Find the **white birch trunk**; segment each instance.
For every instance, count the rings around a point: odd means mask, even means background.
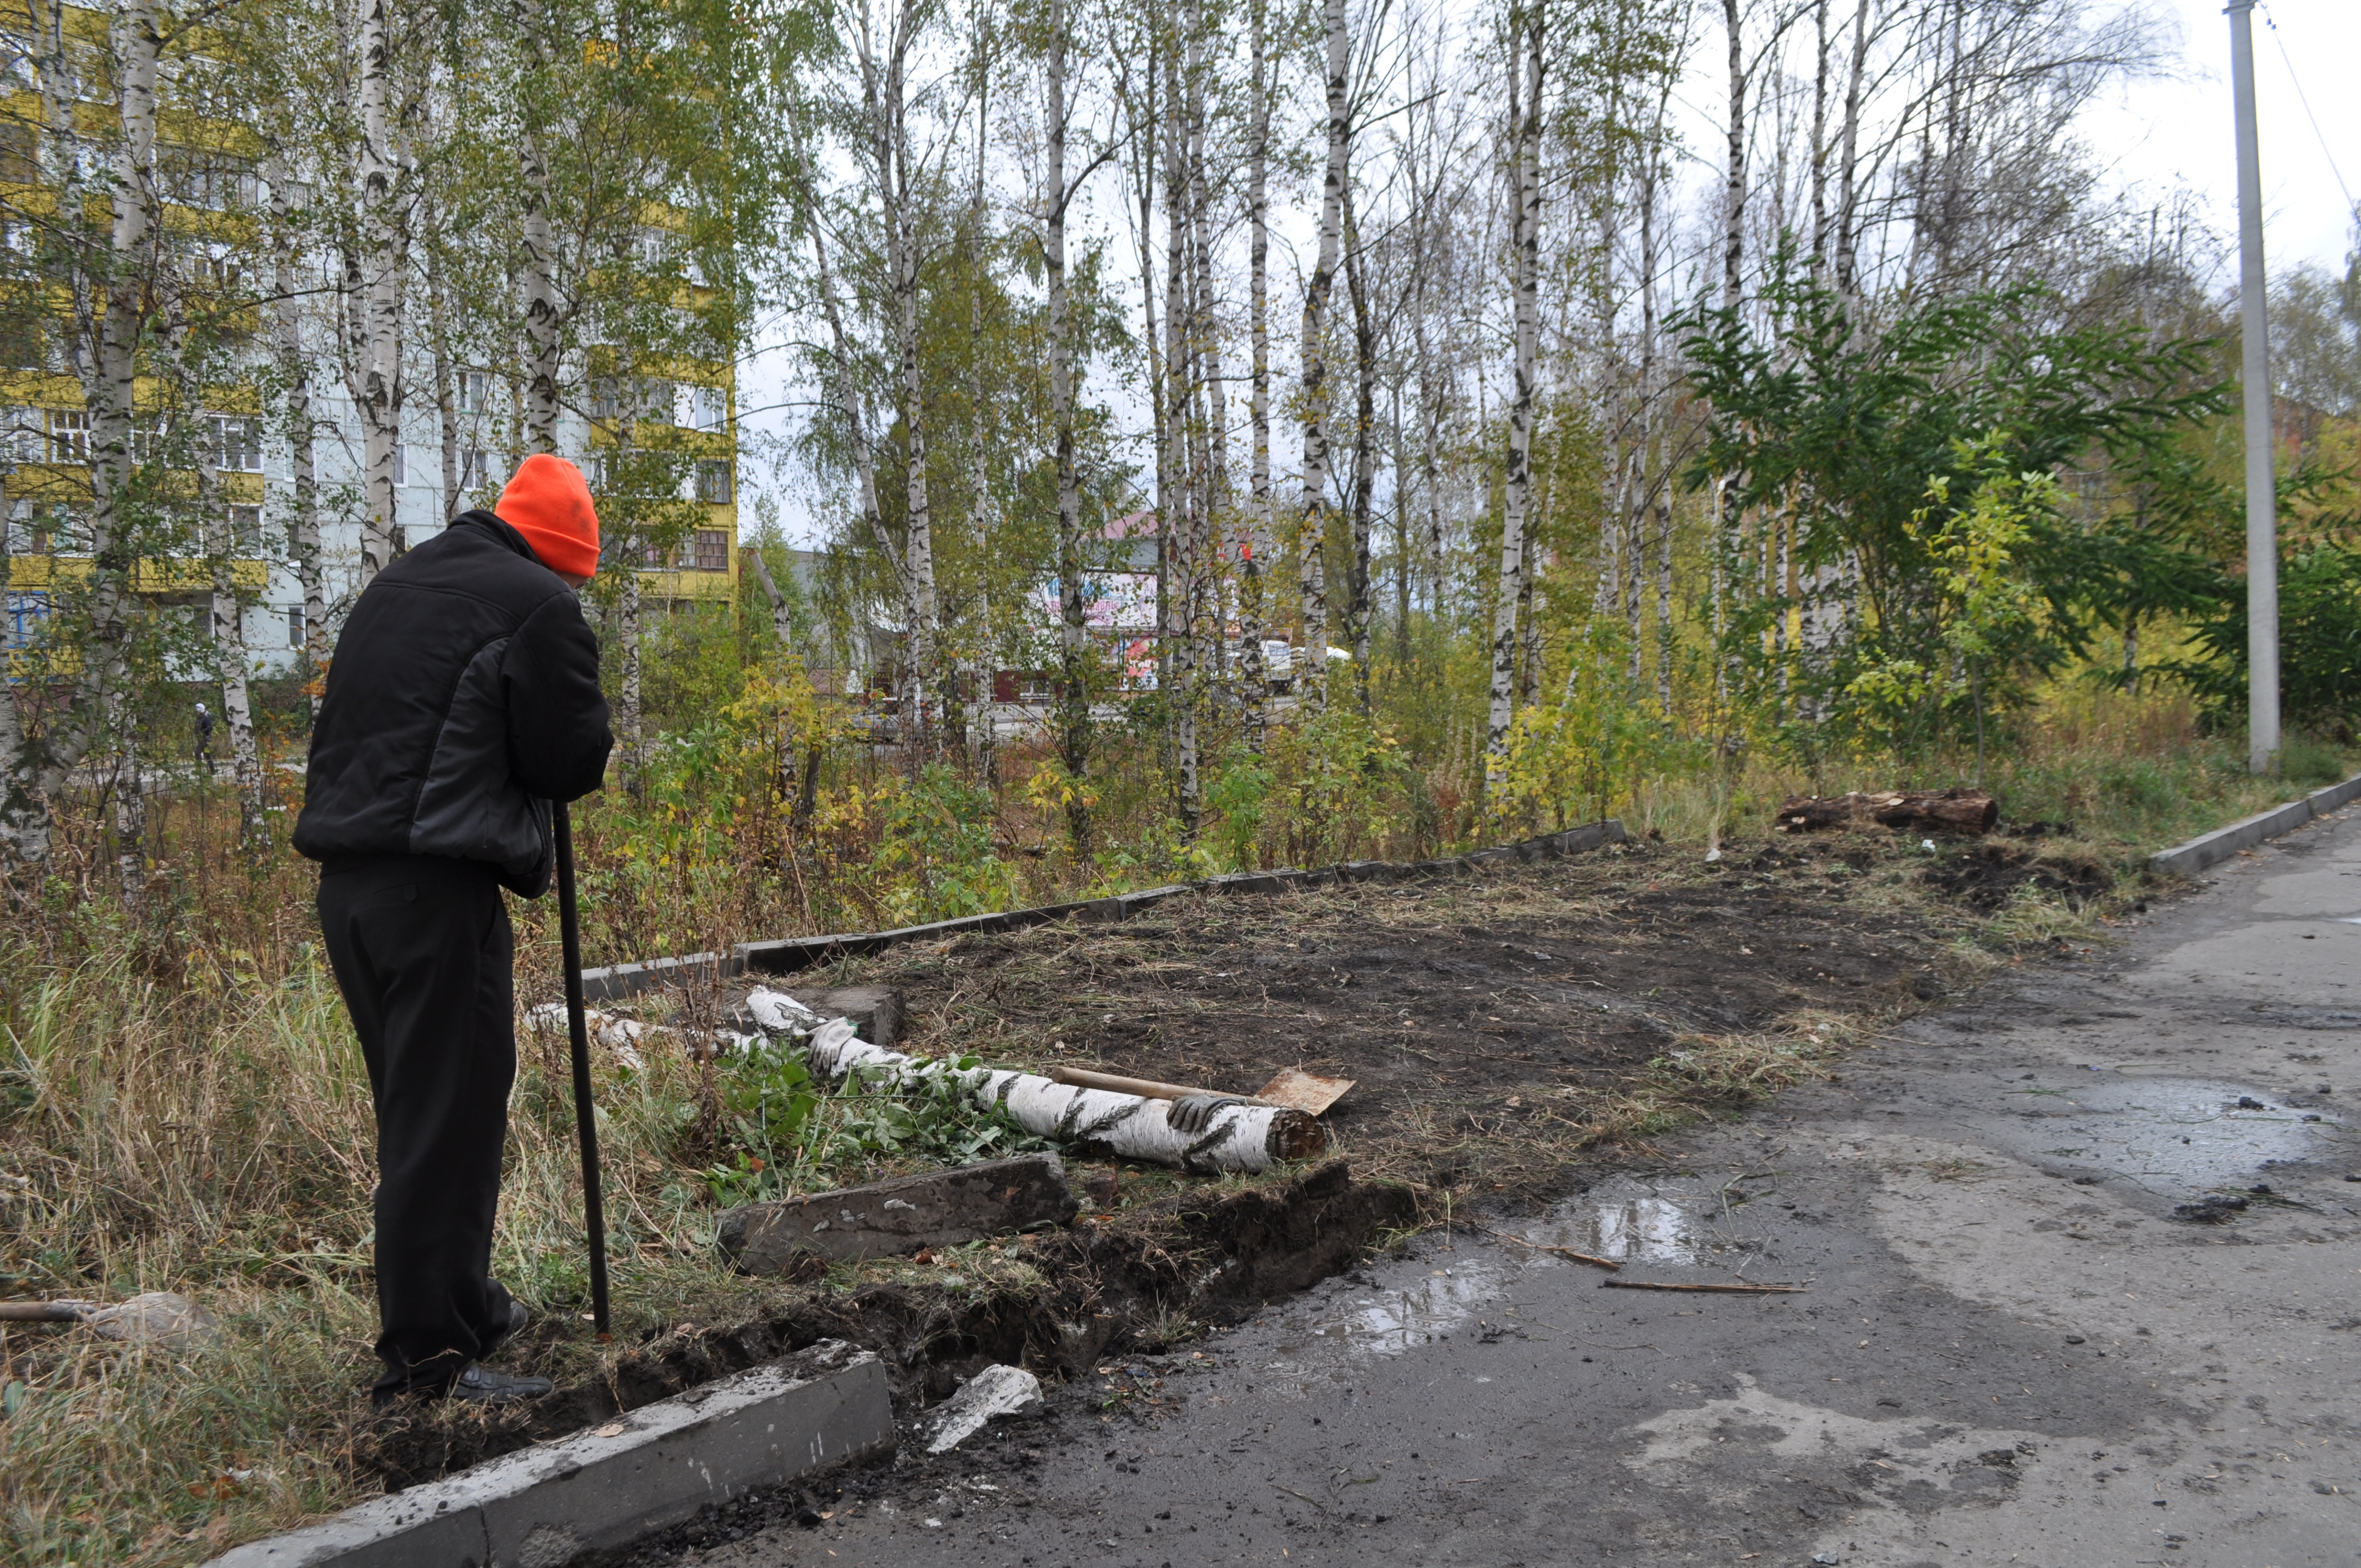
[[[638,559],[634,549],[622,560],[615,602],[618,631],[618,692],[614,710],[619,782],[625,792],[637,796],[643,787],[645,757],[642,715],[642,598]]]
[[[1168,558],[1167,639],[1170,648],[1171,684],[1168,693],[1174,726],[1176,805],[1184,839],[1193,839],[1201,813],[1198,773],[1197,708],[1200,696],[1198,625],[1204,479],[1196,417],[1195,338],[1200,303],[1191,297],[1189,247],[1194,83],[1198,71],[1192,8],[1180,16],[1168,59],[1167,115],[1163,138],[1166,153],[1166,347],[1169,437],[1171,444],[1173,514],[1162,529]]]
[[[243,630],[243,609],[235,587],[233,562],[237,544],[208,466],[200,473],[208,538],[206,543],[210,579],[210,632],[240,808],[242,846],[259,844],[264,833],[261,766],[253,722],[249,689],[249,658]]]
[[[1538,278],[1540,214],[1539,153],[1543,35],[1541,14],[1518,16],[1510,59],[1510,112],[1514,191],[1511,243],[1515,390],[1510,411],[1499,585],[1491,651],[1492,674],[1486,750],[1488,776],[1497,774],[1507,760],[1508,736],[1514,708],[1518,611],[1523,593],[1524,535],[1531,488],[1530,458],[1538,341]]]
[[[1722,220],[1723,309],[1736,310],[1741,298],[1745,182],[1745,109],[1748,82],[1743,54],[1741,0],[1723,0],[1728,51],[1729,92]]]
[[[550,215],[549,175],[538,104],[546,91],[552,51],[541,0],[518,0],[518,17],[527,68],[533,76],[520,126],[519,152],[522,193],[521,233],[528,360],[522,411],[524,445],[529,454],[555,453],[560,412],[561,340],[556,246]]]
[[[153,0],[128,0],[115,12],[112,34],[121,137],[115,171],[106,308],[98,326],[94,372],[84,378],[85,401],[91,414],[92,502],[91,645],[82,652],[89,680],[94,683],[104,729],[119,746],[115,806],[118,884],[126,908],[139,905],[146,885],[144,790],[131,707],[126,645],[131,606],[128,558],[139,551],[120,509],[132,485],[136,459],[133,444],[137,358],[150,315],[148,285],[157,264],[158,215],[155,184],[156,93],[160,42]]]
[[[1268,289],[1269,126],[1270,95],[1267,0],[1251,0],[1248,153],[1250,422],[1249,501],[1237,527],[1242,740],[1249,754],[1260,755],[1264,743],[1269,684],[1262,650],[1265,624],[1263,559],[1272,534],[1271,515]]]
[[[274,345],[284,381],[283,432],[289,445],[292,509],[289,528],[290,556],[302,594],[302,656],[308,701],[316,719],[321,697],[320,685],[329,656],[314,455],[314,425],[311,404],[310,357],[304,343],[297,276],[291,200],[293,179],[283,156],[275,159],[268,176],[271,188],[273,238]]]
[[[902,550],[908,614],[899,704],[906,740],[916,743],[913,758],[923,754],[932,742],[938,607],[927,462],[928,445],[924,379],[919,336],[920,295],[917,247],[911,205],[918,197],[909,162],[906,69],[913,16],[907,8],[896,10],[882,60],[877,52],[866,4],[861,9],[855,44],[862,74],[867,153],[877,183],[884,236],[889,327],[895,354],[900,417],[904,431],[906,529]]]
[[[1059,743],[1060,759],[1074,787],[1065,807],[1070,846],[1077,859],[1087,852],[1090,829],[1089,809],[1080,786],[1087,773],[1090,751],[1089,649],[1082,581],[1084,564],[1075,440],[1073,345],[1067,275],[1066,219],[1070,199],[1065,160],[1070,107],[1066,81],[1069,21],[1065,0],[1049,0],[1047,124],[1048,182],[1044,236],[1048,291],[1049,355],[1056,462],[1060,674]]]
[[[391,561],[398,517],[396,475],[402,399],[401,370],[405,221],[398,207],[402,194],[390,113],[391,42],[386,0],[364,0],[360,18],[357,93],[362,132],[357,155],[357,227],[363,269],[363,341],[355,394],[364,434],[364,498],[359,586],[363,587]]]
[[[1350,54],[1345,0],[1323,0],[1323,20],[1327,144],[1317,260],[1306,290],[1301,333],[1302,384],[1304,406],[1300,573],[1304,633],[1296,659],[1296,685],[1300,705],[1315,713],[1325,705],[1328,629],[1324,559],[1328,517],[1330,388],[1325,340],[1327,308],[1333,292],[1341,241],[1342,208],[1350,152],[1348,80]]]

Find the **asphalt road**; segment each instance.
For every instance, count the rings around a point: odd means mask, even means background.
[[[1743,1296],[1603,1288],[1601,1271],[1464,1229],[1283,1304],[1234,1332],[1068,1391],[1052,1418],[1001,1425],[944,1460],[917,1462],[851,1487],[816,1529],[779,1523],[681,1552],[683,1563],[869,1565],[1520,1564],[2241,1565],[2361,1563],[2361,1142],[2346,1112],[2361,1090],[2361,808],[2221,867],[2213,886],[2157,907],[2110,950],[2012,972],[1747,1119],[1667,1142],[1664,1170],[1617,1177],[1518,1231],[1530,1239],[1624,1258],[1620,1280],[1801,1282],[1806,1293]],[[2219,1224],[2174,1217],[2177,1205],[2243,1198]]]

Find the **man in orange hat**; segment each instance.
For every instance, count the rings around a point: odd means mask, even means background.
[[[538,454],[522,464],[493,511],[471,510],[379,573],[358,599],[336,643],[312,740],[306,801],[292,839],[297,850],[323,863],[317,905],[326,948],[368,1062],[379,1131],[375,1255],[384,1371],[371,1392],[380,1406],[411,1392],[500,1404],[548,1393],[549,1381],[487,1368],[481,1360],[524,1325],[526,1310],[489,1272],[514,1058],[511,929],[500,889],[536,898],[551,885],[553,806],[598,788],[612,743],[595,640],[575,593],[598,569],[598,527],[588,485],[573,464]]]

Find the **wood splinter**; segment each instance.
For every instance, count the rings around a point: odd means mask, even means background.
[[[1612,1271],[1620,1271],[1621,1265],[1620,1261],[1584,1253],[1565,1246],[1541,1243],[1515,1234],[1494,1230],[1489,1227],[1477,1226],[1486,1233],[1497,1238],[1531,1248],[1562,1255],[1578,1262]]]
[[[1804,1286],[1704,1283],[1680,1283],[1609,1279],[1600,1281],[1601,1287],[1681,1292],[1763,1294],[1769,1293],[1806,1293],[1809,1288]]]

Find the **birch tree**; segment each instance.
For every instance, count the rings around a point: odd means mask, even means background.
[[[1329,629],[1325,574],[1331,456],[1328,421],[1332,408],[1327,345],[1328,314],[1339,262],[1345,190],[1351,152],[1350,47],[1345,0],[1324,0],[1322,15],[1326,115],[1326,142],[1317,258],[1305,290],[1301,326],[1302,466],[1299,529],[1299,587],[1303,622],[1301,644],[1296,651],[1295,685],[1301,705],[1315,713],[1324,706]]]
[[[1531,455],[1538,354],[1539,228],[1541,220],[1540,153],[1543,79],[1543,18],[1539,5],[1511,12],[1510,22],[1508,132],[1512,197],[1510,254],[1514,346],[1514,393],[1510,406],[1499,578],[1492,639],[1490,699],[1487,733],[1488,776],[1497,775],[1507,761],[1509,730],[1514,709],[1519,598],[1524,590],[1525,532],[1532,493]]]

